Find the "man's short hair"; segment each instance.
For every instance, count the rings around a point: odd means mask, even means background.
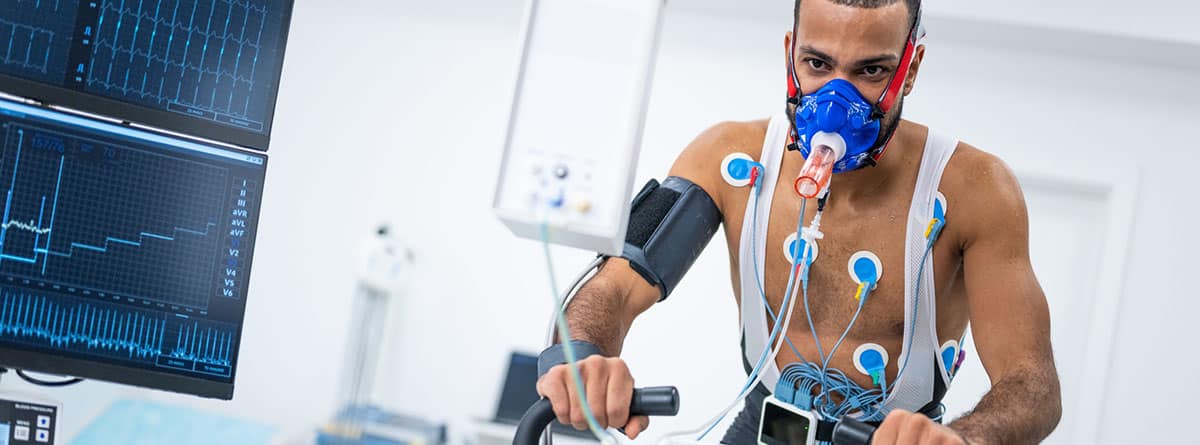
[[[836,4],[860,8],[872,9],[892,5],[902,0],[828,0]],[[907,5],[909,14],[909,22],[910,26],[916,23],[921,5],[921,0],[903,0]],[[799,13],[802,0],[795,0],[793,19],[798,20]]]

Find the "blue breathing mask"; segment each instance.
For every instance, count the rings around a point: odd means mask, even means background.
[[[834,154],[832,173],[843,173],[874,165],[885,149],[898,125],[891,125],[883,129],[882,118],[899,105],[911,65],[916,55],[918,45],[925,35],[918,1],[917,19],[913,22],[897,68],[882,95],[876,103],[869,102],[851,83],[843,79],[833,79],[811,95],[802,95],[800,81],[794,68],[795,40],[788,61],[788,104],[795,106],[793,142],[788,149],[798,149],[807,161],[812,155],[814,146],[825,146],[832,150],[817,153]]]
[[[875,105],[867,101],[851,83],[842,79],[834,79],[812,94],[800,97],[794,117],[798,146],[803,156],[807,159],[812,151],[813,145],[829,145],[836,151],[844,151],[833,166],[833,174],[852,171],[874,163],[874,159],[882,147],[877,147],[882,125]]]

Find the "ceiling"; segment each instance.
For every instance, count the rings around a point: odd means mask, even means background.
[[[1121,37],[1200,45],[1200,3],[1193,0],[1152,0],[1130,1],[1108,0],[1058,0],[1051,2],[1040,0],[926,0],[924,6],[927,16],[983,22],[1109,35]],[[792,0],[668,0],[669,7],[676,10],[702,12],[727,16],[739,16],[769,19],[791,10]]]
[[[1047,52],[1079,57],[1120,59],[1129,63],[1146,63],[1175,68],[1200,69],[1200,0],[1143,0],[1139,1],[1093,0],[925,0],[925,17],[930,33],[930,42],[942,41]],[[527,0],[459,0],[432,2],[425,0],[360,0],[346,3],[375,14],[382,10],[393,11],[409,18],[432,17],[456,20],[518,20]],[[666,0],[667,4],[666,18],[695,14],[762,23],[767,26],[777,25],[782,29],[790,25],[792,0]]]

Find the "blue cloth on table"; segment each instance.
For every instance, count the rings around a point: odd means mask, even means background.
[[[241,419],[212,414],[185,407],[174,406],[143,400],[119,400],[110,406],[90,424],[72,441],[71,445],[159,445],[163,444],[182,445],[268,445],[275,432],[275,428]]]

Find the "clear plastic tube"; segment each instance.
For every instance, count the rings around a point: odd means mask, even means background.
[[[703,437],[709,432],[736,407],[741,404],[749,394],[762,380],[764,373],[758,372],[753,379],[748,383],[734,400],[715,416],[700,427],[692,430],[677,432],[666,436],[659,440],[659,445],[675,445],[681,443],[697,444],[704,440]],[[764,362],[774,366],[776,358],[782,348],[786,334],[774,342],[774,346],[768,345],[769,353]],[[791,298],[783,318],[783,325],[777,325],[777,329],[786,331],[791,322],[791,315],[795,307],[797,298]],[[701,434],[701,437],[692,440],[684,438]],[[793,286],[793,290],[800,285],[798,281]]]
[[[800,286],[800,277],[807,273],[808,261],[801,260],[801,264],[792,267],[788,281],[788,289],[781,304],[780,312],[775,319],[775,325],[759,360],[746,384],[735,399],[714,417],[696,429],[672,433],[659,440],[659,445],[690,444],[700,443],[709,432],[718,424],[754,390],[763,377],[762,367],[768,365],[775,366],[776,358],[787,338],[787,333],[796,304],[797,296]],[[797,235],[799,235],[803,225],[807,201],[802,201],[800,215],[798,219]],[[701,435],[693,440],[683,438],[692,436],[697,434]]]
[[[590,279],[604,261],[606,260],[601,257],[597,257],[582,271],[575,277],[570,286],[561,295],[559,299],[560,303],[555,308],[549,319],[549,323],[546,334],[545,347],[549,347],[554,346],[557,332],[557,319],[558,313],[564,311],[574,297],[576,293],[587,280]]]
[[[812,136],[809,145],[812,147],[794,185],[795,191],[801,196],[807,199],[814,199],[824,191],[828,185],[833,174],[834,165],[842,159],[847,153],[846,142],[842,136],[836,133],[818,132]]]
[[[619,442],[610,432],[600,426],[592,412],[578,367],[577,358],[570,341],[563,341],[563,350],[568,370],[578,396],[585,419],[590,430],[596,439],[604,445],[615,445]],[[542,238],[543,250],[552,292],[556,307],[563,307],[564,303],[558,292],[558,287],[554,272],[552,259],[550,251],[549,227],[545,222],[542,226]],[[556,322],[560,339],[567,340],[571,338],[568,325],[563,311],[559,310],[556,314]]]
[[[825,145],[820,145],[812,149],[794,185],[796,193],[807,199],[815,199],[819,193],[827,187],[832,176],[833,165],[837,161],[834,149]]]

